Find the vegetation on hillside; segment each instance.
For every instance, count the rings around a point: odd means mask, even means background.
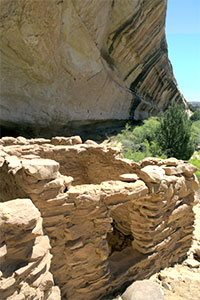
[[[200,110],[196,110],[192,115],[190,118],[192,121],[196,121],[200,120]]]
[[[122,151],[125,158],[133,159],[135,161],[139,161],[147,157],[151,156],[164,158],[171,157],[175,157],[178,159],[189,160],[193,154],[195,149],[200,145],[200,120],[194,120],[194,118],[189,118],[183,107],[173,103],[164,113],[157,117],[152,117],[144,121],[142,125],[133,127],[128,123],[123,131],[117,136],[118,140],[122,145]],[[200,163],[199,158],[194,158],[189,161],[199,168]],[[198,171],[197,175],[200,181],[200,171]]]
[[[192,123],[192,134],[195,145],[196,150],[200,145],[200,120],[198,121],[196,121]]]
[[[188,116],[183,107],[173,104],[161,115],[157,117],[152,117],[144,121],[142,125],[133,128],[127,124],[125,128],[118,136],[118,140],[122,143],[123,153],[126,158],[130,158],[136,161],[148,156],[169,157],[174,157],[181,159],[188,160],[193,154],[195,149],[200,143],[200,121],[193,121]]]
[[[194,140],[192,134],[192,121],[190,120],[188,115],[184,108],[180,105],[172,104],[164,113],[160,118],[160,124],[156,136],[156,140],[162,152],[169,157],[175,157],[178,159],[183,159],[187,160],[191,157],[194,152],[195,147]]]
[[[196,153],[195,153],[189,161],[191,163],[197,167],[199,169],[196,173],[196,175],[198,179],[198,180],[200,184],[200,151]]]

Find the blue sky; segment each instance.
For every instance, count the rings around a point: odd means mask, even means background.
[[[179,88],[183,94],[187,101],[200,101],[200,0],[168,0],[167,14],[166,23],[166,34],[167,38],[168,46],[169,57],[173,67],[173,69]]]

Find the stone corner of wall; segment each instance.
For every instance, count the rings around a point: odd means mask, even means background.
[[[2,300],[11,299],[16,300],[18,299],[23,300],[36,297],[41,300],[45,299],[55,299],[51,296],[56,296],[56,299],[61,299],[60,296],[59,288],[54,285],[53,277],[49,270],[50,268],[52,256],[49,251],[51,247],[49,241],[48,237],[43,234],[41,213],[39,211],[34,205],[30,199],[15,199],[0,204],[0,223],[1,239],[0,258],[1,262],[0,273],[0,291]]]

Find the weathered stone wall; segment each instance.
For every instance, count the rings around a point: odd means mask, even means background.
[[[168,57],[165,35],[165,20],[167,0],[116,0],[45,0],[41,1],[31,0],[22,0],[18,1],[8,0],[1,0],[0,21],[1,47],[1,100],[0,123],[6,128],[23,134],[23,130],[31,136],[41,134],[56,135],[77,124],[82,125],[86,122],[109,120],[127,120],[130,116],[136,119],[143,119],[164,109],[173,101],[185,103],[184,98],[178,89]]]
[[[165,160],[150,158],[138,163],[120,158],[119,153],[111,148],[106,148],[91,142],[81,144],[81,140],[77,138],[57,138],[50,140],[37,140],[37,146],[32,139],[1,139],[2,151],[1,179],[3,191],[0,201],[6,201],[15,196],[30,198],[35,205],[40,210],[43,220],[44,233],[49,237],[53,256],[50,270],[54,276],[55,282],[60,288],[63,297],[71,300],[98,299],[127,284],[132,280],[146,278],[163,268],[183,259],[190,248],[193,230],[194,214],[192,208],[195,203],[194,193],[198,188],[198,182],[194,174],[196,168],[189,163],[172,159]],[[61,167],[63,175],[59,173],[59,163]]]
[[[138,168],[137,164],[128,160],[122,160],[121,157],[120,152],[111,148],[105,148],[92,141],[86,141],[83,145],[80,138],[75,137],[71,138],[58,137],[51,140],[44,139],[30,140],[22,138],[14,139],[14,138],[1,138],[0,144],[3,146],[9,145],[3,150],[10,155],[14,155],[23,157],[32,154],[38,157],[55,160],[60,164],[60,173],[67,176],[71,176],[75,179],[72,184],[97,183],[101,183],[102,181],[118,179],[120,174],[130,172],[134,168]],[[2,153],[2,156],[7,154]]]
[[[52,256],[49,251],[50,247],[48,236],[44,236],[42,226],[42,219],[39,211],[33,204],[30,199],[16,199],[4,203],[0,203],[0,284],[0,294],[2,300],[32,300],[30,299],[47,300],[60,299],[60,289],[54,285],[53,275],[49,272]]]

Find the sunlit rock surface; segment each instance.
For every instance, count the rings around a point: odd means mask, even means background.
[[[174,158],[169,159],[147,158],[139,163],[122,158],[118,150],[93,143],[82,143],[79,136],[67,138],[61,137],[55,137],[50,140],[40,139],[11,138],[7,137],[0,139],[0,180],[1,184],[0,205],[5,213],[0,214],[0,227],[3,223],[3,234],[8,232],[9,238],[2,236],[0,253],[4,263],[3,266],[12,267],[11,257],[16,262],[19,255],[21,260],[28,249],[27,263],[42,253],[49,250],[52,255],[45,270],[50,271],[53,276],[51,282],[52,292],[59,293],[58,286],[63,300],[97,300],[117,290],[125,288],[130,282],[147,278],[163,269],[183,260],[191,246],[194,227],[194,214],[193,207],[198,201],[194,194],[198,188],[198,181],[194,173],[197,169],[187,162],[181,161]],[[42,244],[38,251],[34,251],[35,239],[32,244],[23,244],[16,236],[10,235],[10,225],[15,224],[13,232],[17,234],[22,225],[32,223],[35,213],[42,222],[43,230],[46,241],[44,249]],[[60,298],[42,298],[45,294],[40,295],[43,285],[29,278],[24,280],[37,296],[39,300]],[[15,198],[31,199],[22,201],[19,217],[15,213]],[[27,226],[20,236],[22,238],[27,235],[34,239],[32,227]],[[4,286],[6,274],[2,268],[0,275],[0,288]],[[12,244],[11,255],[6,254],[6,249]],[[18,264],[11,274],[11,279],[15,278],[15,271],[19,268]],[[195,255],[200,255],[196,246]],[[19,248],[12,248],[17,244],[20,243]],[[32,204],[33,214],[29,214]],[[4,221],[10,215],[8,223]],[[5,295],[4,300],[11,300]],[[189,265],[195,261],[189,260]],[[37,274],[38,269],[32,271]],[[8,294],[13,291],[8,289]],[[36,233],[42,236],[42,232]],[[10,210],[6,210],[9,205]]]
[[[42,1],[28,0],[17,1],[9,0],[1,0],[0,22],[1,44],[1,123],[4,129],[11,129],[21,134],[36,136],[42,131],[49,135],[57,134],[61,130],[63,134],[67,129],[95,121],[112,120],[124,120],[129,118],[142,119],[157,113],[168,105],[172,100],[185,102],[177,87],[168,58],[165,36],[165,30],[166,0],[150,0],[146,1],[138,0],[46,0]]]

